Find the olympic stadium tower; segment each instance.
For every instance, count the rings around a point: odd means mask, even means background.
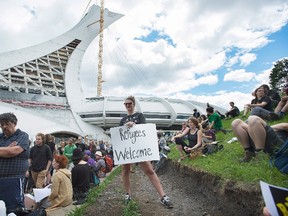
[[[107,130],[111,127],[118,126],[120,120],[126,113],[123,103],[125,97],[115,96],[109,96],[89,98],[85,98],[82,90],[79,76],[82,59],[86,50],[92,41],[96,38],[100,31],[100,7],[94,4],[75,27],[58,37],[37,45],[21,49],[0,54],[0,113],[7,112],[14,112],[18,118],[18,127],[28,133],[32,139],[37,132],[50,133],[57,137],[84,135],[92,136],[95,139],[101,139],[108,140]],[[193,101],[155,97],[136,97],[136,110],[144,113],[147,123],[156,123],[157,129],[164,130],[178,130],[181,126],[182,122],[188,119],[192,114],[195,108],[201,113],[205,114],[206,104]],[[106,28],[114,22],[122,17],[122,14],[115,13],[105,9],[104,14],[104,28]],[[224,109],[213,105],[213,107],[222,113],[227,112]]]

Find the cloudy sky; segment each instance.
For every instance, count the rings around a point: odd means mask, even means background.
[[[198,101],[218,105],[228,110],[230,101],[234,101],[240,109],[252,99],[251,93],[258,85],[269,82],[269,73],[274,63],[278,60],[288,56],[288,0],[194,0],[180,0],[176,1],[162,0],[146,0],[142,1],[128,0],[110,0],[105,2],[105,7],[112,11],[126,15],[104,31],[104,36],[103,95],[149,95]],[[93,3],[100,4],[100,1],[78,0],[51,0],[47,1],[27,0],[0,0],[0,52],[5,52],[37,44],[58,36],[72,28],[82,17],[88,5]],[[81,71],[81,80],[86,97],[97,95],[98,37],[90,46],[84,56]]]

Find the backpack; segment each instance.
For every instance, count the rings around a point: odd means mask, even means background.
[[[106,173],[112,172],[111,171],[113,168],[113,159],[110,157],[106,155],[103,157],[103,158],[105,162],[106,166],[106,167],[103,171]]]
[[[270,164],[274,165],[279,171],[285,174],[288,174],[288,138],[278,151],[277,150],[273,158],[270,159]]]
[[[213,142],[214,143],[204,145],[202,149],[202,154],[205,154],[206,155],[215,153],[223,149],[224,146],[220,144],[218,146],[219,141],[217,141]]]

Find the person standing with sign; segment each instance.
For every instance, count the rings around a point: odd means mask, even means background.
[[[164,192],[160,181],[157,175],[154,171],[150,162],[151,161],[143,161],[145,162],[140,162],[139,165],[143,172],[144,172],[159,194],[161,198],[161,203],[167,208],[173,208],[173,204],[171,203],[169,198]],[[125,106],[127,111],[127,116],[123,117],[120,122],[119,126],[124,126],[132,127],[136,124],[145,124],[146,122],[145,118],[143,114],[144,113],[135,112],[135,98],[132,96],[128,96],[130,97],[127,97],[124,103]],[[122,176],[125,192],[126,190],[125,201],[127,204],[131,199],[130,173],[131,167],[132,164],[123,164],[122,167]]]

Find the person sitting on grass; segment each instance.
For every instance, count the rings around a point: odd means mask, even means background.
[[[185,141],[185,137],[183,135],[182,137],[176,138],[173,140],[171,138],[171,141],[176,143],[176,146],[178,150],[180,155],[180,159],[177,161],[179,162],[185,158],[184,153],[185,153],[184,149],[187,145]],[[179,130],[176,134],[176,135],[180,134],[187,128],[187,124],[186,121],[182,123],[182,127],[180,132]]]
[[[193,117],[192,117],[188,119],[188,127],[183,132],[173,137],[172,136],[172,140],[175,140],[176,138],[180,138],[186,135],[188,135],[188,144],[184,149],[185,152],[190,153],[198,148],[202,147],[202,139],[203,135],[201,130],[199,130],[199,123],[197,119]]]
[[[214,129],[216,132],[221,131],[225,134],[230,131],[223,128],[222,121],[219,115],[215,112],[214,113],[214,108],[212,107],[207,107],[206,110],[208,118],[209,123],[210,123],[208,127],[210,129]]]
[[[256,89],[256,93],[257,97],[254,99],[256,99],[255,104],[250,104],[251,108],[252,106],[253,108],[250,115],[255,115],[260,117],[265,120],[278,120],[279,118],[279,116],[275,113],[273,112],[272,103],[271,99],[266,94],[266,92],[263,86],[261,86]]]
[[[229,105],[230,103],[231,108],[226,114],[226,118],[233,118],[239,115],[240,113],[239,108],[236,106],[235,106],[234,102],[230,102]]]
[[[232,130],[235,135],[245,151],[244,157],[239,162],[248,162],[250,161],[261,152],[267,153],[271,156],[273,156],[274,152],[284,144],[284,142],[288,137],[288,123],[282,123],[276,124],[270,127],[263,119],[257,116],[249,116],[247,123],[239,119],[235,119],[231,124]]]
[[[216,136],[213,130],[209,129],[208,125],[207,124],[203,124],[202,126],[201,124],[203,136],[203,142],[206,143],[210,143],[216,140]]]
[[[67,157],[63,155],[60,155],[56,154],[52,163],[55,172],[52,177],[52,182],[51,193],[48,197],[48,198],[43,199],[40,204],[40,207],[45,208],[46,212],[49,212],[54,210],[60,207],[65,207],[71,204],[72,202],[73,191],[72,187],[71,178],[71,171],[66,168],[68,165],[69,161]]]
[[[86,200],[90,186],[90,175],[91,169],[87,162],[85,161],[84,160],[84,153],[83,153],[81,148],[77,148],[73,150],[73,154],[71,158],[74,165],[74,166],[71,171],[72,172],[72,176],[73,196],[73,200],[76,200],[76,202],[72,204],[78,205],[83,204]]]

